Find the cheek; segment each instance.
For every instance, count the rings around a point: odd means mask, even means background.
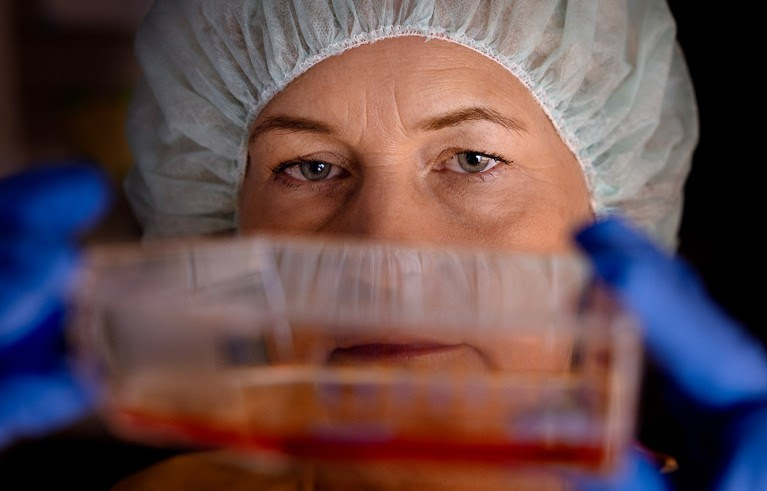
[[[240,204],[240,229],[245,232],[249,231],[262,230],[268,231],[307,232],[318,230],[328,218],[333,216],[342,200],[336,195],[329,193],[325,195],[309,194],[277,185],[268,178],[265,182],[259,182],[255,179],[246,179],[243,186]]]
[[[495,336],[491,339],[474,339],[469,342],[494,362],[494,366],[503,371],[525,373],[531,372],[538,373],[565,373],[570,369],[573,347],[573,339],[561,333],[555,333],[553,329],[542,327],[541,331],[536,333],[510,333],[503,335]]]
[[[589,217],[588,197],[585,193],[581,196],[572,196],[566,187],[535,172],[513,170],[506,176],[500,176],[494,181],[461,190],[441,187],[436,194],[440,204],[455,223],[463,224],[464,229],[471,232],[474,243],[467,245],[490,246],[522,251],[544,253],[568,251],[571,247],[571,236],[574,229]]]

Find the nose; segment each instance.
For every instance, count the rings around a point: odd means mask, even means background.
[[[373,239],[403,242],[444,242],[450,227],[440,226],[441,222],[434,203],[430,201],[423,190],[415,183],[396,175],[371,176],[363,181],[354,194],[347,199],[343,206],[330,222],[326,223],[325,231],[337,234],[350,235]]]

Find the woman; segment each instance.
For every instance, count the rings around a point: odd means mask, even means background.
[[[362,236],[373,239],[487,247],[539,252],[561,252],[571,248],[572,231],[610,210],[620,210],[673,246],[680,213],[681,189],[698,133],[694,97],[681,55],[674,43],[674,24],[663,2],[467,2],[260,2],[160,1],[149,14],[137,37],[137,53],[144,72],[128,128],[137,163],[125,186],[148,237],[260,231]],[[451,363],[468,363],[469,354],[452,356]]]
[[[137,163],[125,186],[148,238],[258,230],[357,235],[379,239],[481,246],[550,253],[570,249],[573,231],[594,218],[618,210],[668,246],[673,248],[680,214],[682,186],[697,137],[696,113],[692,89],[681,55],[674,41],[674,23],[663,1],[427,1],[269,2],[263,1],[159,0],[144,22],[136,42],[143,73],[128,128]],[[597,255],[605,246],[598,232],[579,239]],[[609,247],[602,263],[606,275],[617,272]],[[664,266],[656,252],[639,255]],[[183,475],[201,462],[181,466]],[[608,227],[606,234],[621,235]]]

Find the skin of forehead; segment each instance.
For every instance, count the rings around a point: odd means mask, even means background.
[[[296,79],[270,101],[255,121],[254,127],[273,115],[287,113],[297,116],[311,117],[321,113],[325,121],[349,122],[348,114],[364,114],[367,118],[362,125],[337,127],[339,131],[349,138],[350,144],[363,145],[367,141],[379,141],[396,132],[410,134],[423,119],[436,116],[430,102],[413,94],[413,87],[419,87],[418,79],[428,72],[437,76],[437,83],[431,82],[428,87],[429,96],[445,100],[445,109],[478,105],[480,101],[491,100],[503,101],[505,113],[518,120],[525,126],[538,133],[559,137],[548,118],[524,85],[502,66],[477,52],[451,42],[414,36],[381,40],[353,48],[324,60]],[[343,104],[329,105],[321,95],[344,90],[337,83],[337,73],[344,73],[350,79],[366,74],[374,63],[376,68],[388,67],[390,76],[367,80],[364,95],[353,93],[354,97],[343,97]],[[316,97],[309,97],[302,89],[302,81],[310,77]],[[398,118],[396,127],[377,117],[382,114],[396,114]],[[472,94],[461,88],[467,83],[473,86]],[[477,75],[477,67],[492,76]]]

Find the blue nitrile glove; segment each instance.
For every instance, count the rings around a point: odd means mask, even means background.
[[[63,300],[72,282],[77,260],[76,235],[94,224],[107,208],[109,193],[105,176],[94,167],[81,164],[69,164],[37,169],[0,179],[0,449],[17,437],[38,435],[74,421],[88,409],[87,396],[69,372],[64,355],[63,322]]]
[[[681,456],[679,469],[668,482],[653,470],[651,465],[638,455],[631,456],[621,474],[609,483],[582,482],[585,489],[688,489],[767,490],[767,357],[762,345],[722,312],[706,294],[699,280],[685,264],[663,253],[646,238],[619,219],[611,218],[596,223],[578,233],[575,239],[592,261],[598,277],[615,291],[623,303],[636,313],[641,321],[647,350],[668,378],[668,395],[671,406],[687,433],[686,456]]]

